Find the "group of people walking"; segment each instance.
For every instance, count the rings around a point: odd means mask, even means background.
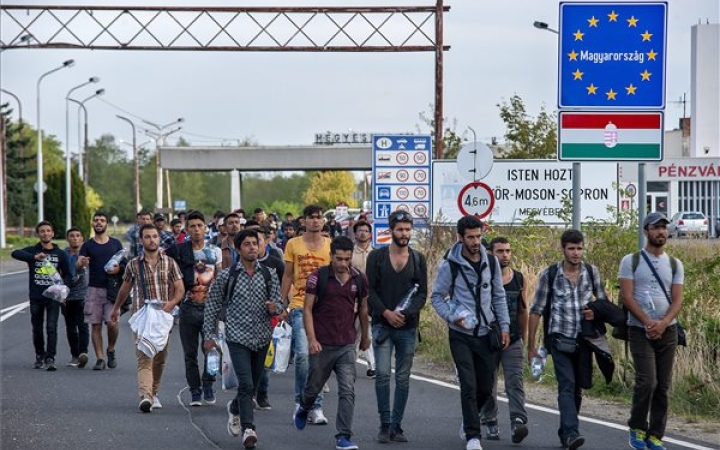
[[[224,337],[238,381],[237,395],[227,404],[229,435],[240,436],[245,448],[255,448],[259,439],[253,410],[270,408],[265,362],[275,323],[282,319],[292,327],[292,349],[294,356],[294,426],[301,431],[309,423],[320,426],[330,422],[323,412],[324,386],[335,371],[338,397],[334,439],[337,450],[357,449],[353,435],[357,351],[366,352],[368,376],[374,378],[378,417],[378,443],[410,441],[403,426],[422,311],[428,296],[437,315],[448,323],[448,340],[459,383],[462,418],[460,434],[468,450],[482,450],[481,439],[500,440],[497,400],[498,368],[502,365],[508,399],[512,443],[521,443],[529,434],[523,377],[525,345],[529,362],[538,355],[538,327],[543,323],[544,346],[551,356],[558,385],[559,437],[562,447],[574,450],[585,444],[578,422],[583,388],[590,387],[593,353],[599,362],[608,354],[604,323],[626,325],[635,369],[635,382],[628,443],[635,449],[663,450],[671,375],[678,338],[677,316],[682,306],[683,263],[665,254],[668,219],[660,213],[649,213],[642,224],[647,243],[641,252],[627,255],[619,265],[620,293],[625,311],[609,303],[598,268],[583,261],[584,237],[578,230],[567,230],[561,237],[563,259],[540,272],[533,300],[529,298],[524,275],[513,268],[511,243],[501,236],[484,245],[485,224],[473,216],[462,217],[457,224],[457,240],[443,258],[429,292],[425,255],[410,246],[414,218],[401,210],[389,214],[391,244],[373,250],[370,244],[372,225],[362,220],[353,224],[354,242],[346,236],[327,237],[322,233],[325,222],[322,208],[311,204],[303,210],[303,234],[286,240],[283,252],[272,247],[275,234],[266,224],[231,213],[222,218],[226,234],[217,247],[206,243],[207,228],[203,214],[191,210],[184,218],[183,241],[165,247],[161,229],[145,215],[135,228],[134,258],[122,266],[107,268],[107,263],[122,245],[107,235],[107,216],[99,211],[93,218],[94,237],[84,243],[82,233],[76,228],[67,231],[68,248],[64,251],[53,244],[54,230],[48,221],[37,225],[39,244],[13,252],[13,257],[26,262],[31,270],[30,285],[31,318],[37,369],[55,370],[58,311],[65,313],[72,366],[83,368],[88,362],[88,346],[91,339],[96,358],[94,370],[115,368],[119,318],[130,297],[130,313],[155,305],[169,315],[179,307],[179,329],[191,406],[216,403],[214,371],[209,368],[207,355],[217,344],[218,323],[224,322]],[[139,409],[147,413],[162,407],[158,394],[168,352],[167,337],[162,347],[151,356],[136,347]],[[43,268],[49,260],[71,289],[63,305],[42,295],[49,280]],[[613,370],[611,365],[599,365],[604,375]],[[47,346],[42,329],[47,313]],[[103,324],[107,330],[107,348],[103,342]]]

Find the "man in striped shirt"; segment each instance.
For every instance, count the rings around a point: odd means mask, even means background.
[[[163,302],[163,311],[170,314],[175,306],[179,304],[184,294],[184,288],[181,274],[179,268],[174,260],[158,250],[160,245],[160,236],[155,224],[145,224],[140,227],[139,233],[143,248],[142,254],[130,261],[126,267],[121,286],[111,314],[111,320],[116,323],[120,316],[120,309],[132,288],[134,300],[130,311],[134,313],[142,306],[146,300],[156,299]],[[169,341],[164,348],[153,357],[149,357],[136,347],[138,387],[140,398],[139,410],[148,414],[153,409],[163,408],[157,395],[168,352]]]

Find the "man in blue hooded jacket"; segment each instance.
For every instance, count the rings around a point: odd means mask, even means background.
[[[501,328],[503,350],[510,342],[509,327],[510,321],[501,272],[497,259],[487,253],[482,244],[483,223],[474,216],[465,216],[457,222],[458,241],[450,249],[445,260],[440,264],[431,297],[433,306],[440,317],[449,323],[449,344],[459,379],[464,431],[467,441],[466,450],[481,450],[481,422],[479,413],[483,405],[492,394],[494,366],[493,350],[490,345],[490,329],[487,325],[497,320]]]

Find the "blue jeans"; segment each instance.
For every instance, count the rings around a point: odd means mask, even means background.
[[[416,328],[404,329],[397,329],[375,323],[372,327],[372,334],[373,348],[377,365],[376,369],[375,388],[381,426],[388,426],[393,429],[400,429],[409,394],[410,374],[413,362],[418,332]],[[390,397],[391,362],[393,350],[395,350],[395,383],[394,400],[391,414]],[[387,335],[378,340],[379,335],[387,334]]]
[[[33,342],[36,356],[41,357],[44,359],[51,358],[55,359],[57,342],[57,326],[60,309],[60,303],[54,300],[46,298],[40,299],[30,299],[30,307]],[[47,347],[45,347],[45,336],[43,330],[43,323],[46,323],[45,330],[47,337]],[[45,315],[47,311],[47,319],[45,322]]]
[[[295,377],[294,401],[297,405],[301,403],[302,395],[306,385],[309,371],[309,350],[308,343],[303,321],[303,308],[296,308],[290,311],[289,319],[292,330],[292,350],[294,353]],[[324,395],[321,391],[313,405],[313,409],[321,409]]]
[[[238,387],[236,396],[230,405],[229,411],[240,416],[241,424],[243,431],[248,428],[255,429],[254,423],[254,415],[252,399],[264,370],[264,363],[268,348],[268,344],[255,352],[244,345],[228,341],[227,343],[235,373],[238,379]]]
[[[560,414],[560,427],[558,431],[558,435],[563,442],[569,437],[579,435],[579,420],[578,416],[580,411],[582,399],[582,394],[581,389],[576,382],[579,370],[579,352],[577,351],[573,354],[564,353],[557,349],[552,334],[550,338],[551,344],[550,353],[553,359],[555,372],[558,385],[558,407]]]
[[[269,370],[264,368],[259,382],[256,394],[256,399],[268,399],[269,383],[269,378],[268,374]]]

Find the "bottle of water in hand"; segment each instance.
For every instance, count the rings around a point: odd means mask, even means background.
[[[396,312],[402,312],[409,307],[413,297],[419,288],[419,284],[416,283],[405,295],[394,310]]]
[[[547,356],[547,351],[544,346],[540,346],[537,350],[536,354],[533,359],[531,365],[531,369],[532,375],[534,379],[539,380],[540,377],[544,370],[545,365]]]
[[[473,330],[478,323],[476,315],[468,308],[464,305],[457,301],[451,301],[451,309],[450,320],[455,323],[458,319],[462,319],[461,326],[469,330]]]
[[[218,351],[216,347],[213,347],[207,354],[206,358],[207,360],[207,371],[209,375],[214,376],[219,372],[220,366],[220,356]]]

